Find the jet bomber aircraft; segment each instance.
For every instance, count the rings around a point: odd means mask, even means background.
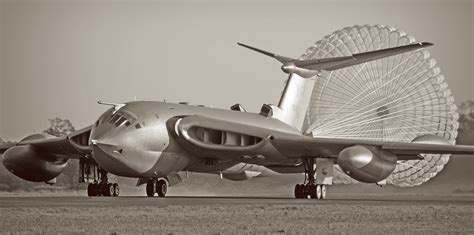
[[[137,185],[146,184],[146,192],[149,197],[155,196],[164,197],[169,187],[181,182],[180,172],[198,172],[216,174],[230,180],[246,180],[258,176],[292,173],[304,173],[305,181],[294,186],[294,194],[296,198],[326,199],[326,188],[333,183],[333,170],[336,164],[350,177],[360,182],[377,183],[387,178],[394,170],[398,160],[423,160],[423,154],[465,154],[474,155],[474,146],[451,145],[446,139],[433,135],[420,135],[409,143],[340,138],[315,138],[302,130],[304,118],[307,111],[315,79],[324,71],[331,71],[415,50],[420,50],[434,44],[423,42],[361,53],[342,57],[306,60],[289,58],[243,44],[239,45],[273,58],[283,64],[281,68],[289,77],[278,105],[264,104],[259,113],[249,113],[238,103],[228,110],[178,103],[150,101],[135,101],[124,103],[98,102],[110,106],[92,125],[60,138],[47,138],[39,134],[29,136],[18,142],[1,145],[0,151],[3,155],[3,164],[10,172],[23,179],[35,182],[50,182],[60,175],[70,160],[79,160],[80,181],[88,183],[87,194],[91,196],[119,196],[119,184],[109,182],[108,173],[138,179]]]

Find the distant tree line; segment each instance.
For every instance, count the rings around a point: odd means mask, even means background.
[[[458,109],[459,117],[459,124],[458,135],[456,139],[457,144],[470,145],[474,145],[474,101],[469,100],[464,102],[460,105]]]

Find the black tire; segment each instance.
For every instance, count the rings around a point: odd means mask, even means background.
[[[112,183],[108,183],[108,184],[103,185],[103,195],[109,197],[113,195],[114,193],[114,188]]]
[[[300,189],[300,185],[298,184],[296,184],[294,190],[294,195],[296,199],[297,197],[297,199],[301,197],[299,197],[300,195],[300,191],[299,193]]]
[[[306,185],[302,184],[301,186],[302,190],[301,188],[302,192],[302,196],[301,198],[307,199],[309,195],[310,196],[311,196],[310,185]]]
[[[159,197],[165,197],[166,193],[167,193],[167,189],[168,187],[165,181],[163,180],[159,180],[158,182],[157,180],[156,187],[156,191]]]
[[[118,184],[116,183],[114,183],[113,186],[113,197],[118,197],[120,193],[120,188]]]
[[[97,196],[97,184],[93,183],[89,183],[87,189],[87,193],[89,197],[93,197]]]
[[[295,198],[300,199],[304,197],[304,185],[298,184],[295,187]]]
[[[309,185],[306,187],[308,187],[310,198],[313,199],[317,198],[317,186],[315,185]]]
[[[146,193],[148,197],[152,197],[154,196],[156,191],[155,187],[155,183],[151,180],[150,179],[147,183],[146,188]]]

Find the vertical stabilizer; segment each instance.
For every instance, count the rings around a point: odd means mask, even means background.
[[[312,92],[314,87],[315,81],[314,77],[308,78],[304,78],[294,73],[290,75],[279,102],[278,106],[281,111],[280,120],[296,128],[300,131],[302,131],[303,124],[310,101]]]

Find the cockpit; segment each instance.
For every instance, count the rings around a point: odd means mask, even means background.
[[[123,112],[118,112],[111,116],[109,123],[117,127],[123,126],[124,124],[127,128],[129,126],[136,121],[136,118],[133,117]]]
[[[114,113],[113,110],[110,110],[106,112],[96,121],[96,126],[107,123],[112,125],[118,128],[123,126],[128,127],[134,124],[135,124],[135,129],[140,129],[141,127],[139,123],[134,123],[136,122],[138,118],[133,114],[125,110],[120,110]]]

